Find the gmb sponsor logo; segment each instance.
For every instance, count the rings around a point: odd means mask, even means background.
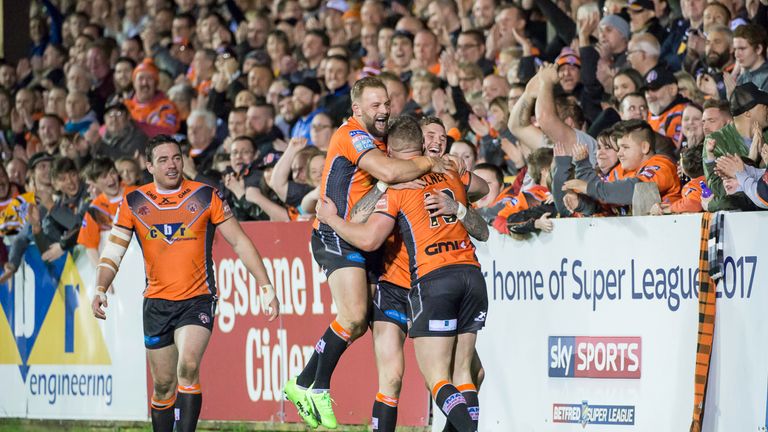
[[[603,425],[634,426],[635,422],[635,405],[590,405],[586,400],[579,404],[565,404],[557,403],[553,404],[553,415],[552,419],[553,423],[571,423],[580,424],[585,428],[588,424]]]
[[[550,336],[548,340],[549,366],[549,377],[562,378],[601,378],[624,379],[639,379],[641,375],[641,337],[597,337],[575,336]]]

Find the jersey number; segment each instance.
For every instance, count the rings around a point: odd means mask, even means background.
[[[457,216],[453,215],[446,215],[442,216],[430,216],[430,228],[435,228],[439,227],[441,218],[446,224],[455,224],[458,220]],[[455,200],[455,196],[454,192],[450,189],[447,188],[440,191],[448,195],[451,199]],[[425,199],[431,196],[431,193],[428,192],[424,194]]]

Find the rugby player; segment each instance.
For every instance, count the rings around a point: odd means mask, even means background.
[[[195,431],[202,403],[202,392],[199,380],[199,365],[212,332],[216,301],[216,289],[210,253],[215,229],[219,230],[260,286],[262,305],[271,322],[279,314],[279,303],[258,252],[244,232],[217,190],[205,184],[187,180],[182,177],[183,165],[180,144],[169,135],[157,135],[146,146],[147,167],[154,181],[126,194],[118,210],[116,219],[100,259],[97,276],[97,292],[92,301],[93,314],[100,319],[106,319],[107,289],[112,283],[134,232],[143,252],[147,284],[144,291],[143,319],[144,325],[144,340],[153,381],[153,394],[151,400],[151,418],[154,432],[172,432],[176,418],[176,431]]]
[[[296,407],[303,421],[311,427],[323,426],[332,429],[337,428],[337,420],[333,411],[330,390],[331,376],[342,354],[353,341],[363,335],[367,327],[367,314],[370,302],[369,280],[375,282],[377,275],[367,274],[377,270],[379,260],[375,256],[349,244],[337,235],[331,227],[316,220],[311,240],[314,259],[324,270],[338,311],[337,315],[315,346],[315,351],[303,371],[288,381],[284,388],[285,395]],[[390,184],[410,181],[430,171],[441,173],[454,164],[449,160],[420,155],[407,161],[387,157],[385,140],[390,111],[390,102],[385,85],[378,78],[367,77],[357,81],[351,91],[353,116],[335,132],[330,141],[320,188],[320,199],[330,199],[336,206],[339,217],[348,219],[354,204],[374,186],[383,190]]]
[[[410,189],[390,190],[380,199],[375,211],[365,223],[353,223],[340,218],[333,202],[325,197],[318,206],[318,219],[333,228],[341,238],[364,251],[375,251],[384,243],[397,222],[402,240],[407,250],[411,289],[408,293],[408,335],[413,338],[419,367],[437,404],[457,431],[476,431],[479,408],[478,400],[469,401],[453,383],[472,383],[471,368],[477,332],[484,326],[488,303],[484,279],[474,253],[474,247],[464,226],[458,221],[467,222],[466,193],[457,173],[450,171],[446,174],[434,173],[420,177],[426,184],[425,189]],[[407,160],[422,154],[422,130],[414,119],[401,116],[391,127],[389,138],[389,153],[393,158]],[[425,198],[441,192],[452,197],[460,204],[456,215],[440,215],[431,212],[424,204]],[[477,218],[481,226],[486,226],[481,218]]]

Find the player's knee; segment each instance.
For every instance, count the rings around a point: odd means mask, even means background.
[[[349,325],[349,329],[348,329],[353,340],[358,338],[365,334],[368,328],[368,323],[364,316],[360,319],[355,319],[350,321]]]
[[[194,379],[198,376],[199,370],[199,363],[197,360],[189,358],[180,359],[178,365],[178,372],[179,378],[186,380],[190,380]]]
[[[153,380],[153,388],[155,395],[158,399],[164,400],[168,399],[172,396],[176,389],[176,384],[175,380],[172,379],[168,380]]]
[[[402,368],[385,368],[379,372],[379,391],[384,394],[395,397],[398,397],[402,386],[403,372]]]

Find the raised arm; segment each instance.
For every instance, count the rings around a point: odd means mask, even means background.
[[[258,251],[242,229],[234,216],[219,224],[217,228],[225,239],[232,247],[235,253],[240,259],[248,270],[256,279],[259,288],[263,309],[265,313],[269,313],[269,321],[275,320],[279,313],[279,301],[276,296],[274,289],[265,268],[261,257]]]
[[[541,147],[544,135],[540,129],[531,123],[531,119],[534,114],[534,110],[536,103],[536,94],[538,91],[538,79],[536,75],[528,83],[524,92],[519,99],[514,105],[508,121],[508,126],[510,130],[520,143],[533,151]]]
[[[565,144],[566,150],[570,150],[577,140],[575,131],[567,125],[558,117],[555,106],[554,97],[554,86],[558,82],[557,69],[557,65],[548,65],[543,67],[539,74],[539,92],[535,110],[536,117],[542,132],[554,142],[559,142]]]
[[[282,201],[285,201],[288,191],[288,185],[291,172],[291,165],[293,160],[297,153],[307,145],[307,138],[293,137],[289,142],[285,152],[279,159],[274,168],[268,184]]]

